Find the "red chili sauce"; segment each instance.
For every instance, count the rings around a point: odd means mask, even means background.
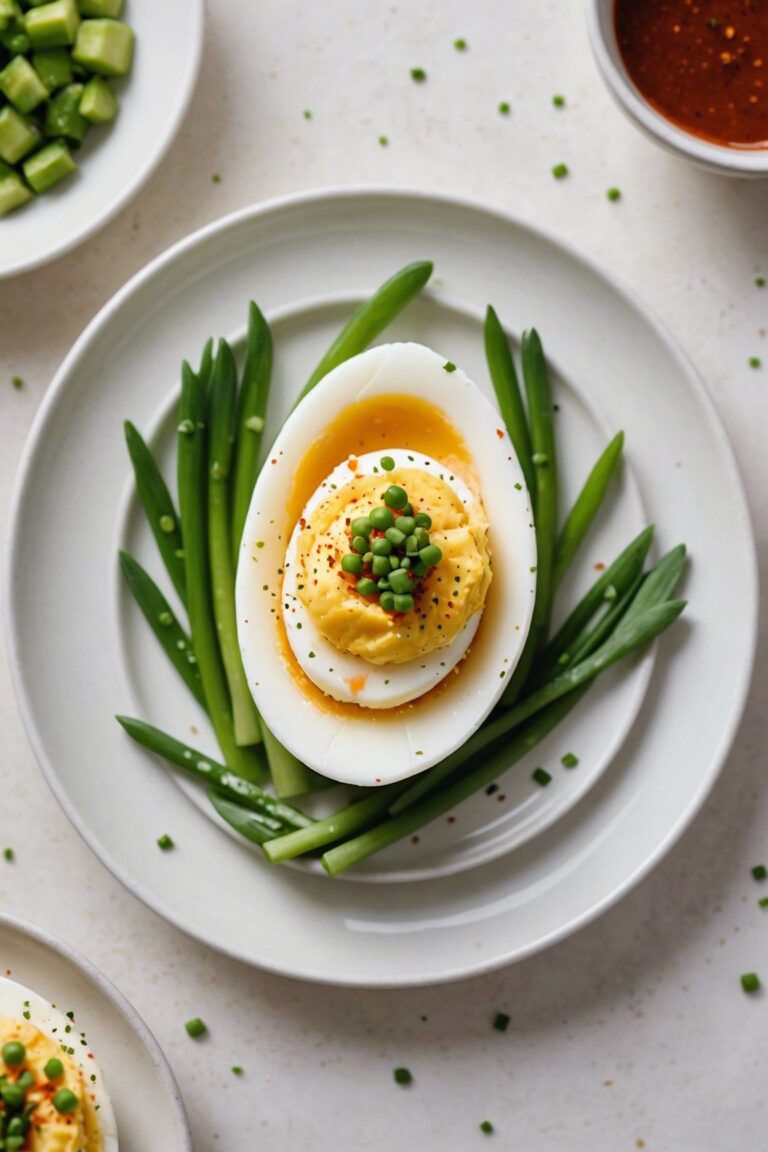
[[[695,135],[724,146],[745,149],[768,148],[768,0],[615,0],[615,32],[628,74],[644,98],[663,115],[679,127]]]

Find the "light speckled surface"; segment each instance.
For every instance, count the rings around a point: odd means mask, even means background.
[[[487,1116],[496,1125],[498,1146],[543,1152],[646,1148],[655,1152],[722,1152],[763,1147],[767,1110],[760,1084],[768,1050],[767,999],[744,997],[737,976],[755,968],[768,980],[768,912],[758,909],[750,865],[768,858],[768,798],[763,787],[768,659],[763,636],[748,713],[728,765],[702,815],[660,868],[615,909],[585,931],[542,956],[487,978],[441,989],[372,993],[305,986],[247,970],[180,936],[124,892],[78,840],[47,791],[22,733],[6,669],[0,669],[3,798],[0,837],[15,846],[17,863],[0,862],[0,908],[36,920],[76,944],[114,980],[154,1029],[173,1064],[188,1102],[198,1149],[288,1151],[303,1147],[466,1149],[484,1141],[476,1125]],[[274,0],[210,0],[208,41],[200,89],[180,138],[147,189],[102,235],[52,266],[0,286],[0,516],[4,529],[17,458],[39,400],[64,353],[101,304],[152,256],[208,220],[255,200],[307,187],[364,182],[410,184],[477,195],[554,229],[624,277],[666,319],[708,384],[736,444],[755,520],[764,568],[768,534],[768,342],[768,290],[754,287],[755,274],[768,274],[768,184],[731,182],[693,170],[653,148],[614,110],[595,72],[576,0],[486,0],[469,8],[455,0],[411,0],[406,4],[332,0],[320,5]],[[194,1014],[207,1019],[211,1032],[203,1046],[187,1039],[182,1022]],[[417,1080],[408,1092],[392,1085],[391,1068],[407,1063]],[[506,1035],[489,1027],[497,1007],[513,1016]],[[549,169],[564,160],[572,171],[566,181],[553,181]],[[407,75],[412,65],[424,66],[430,79],[418,87]],[[620,204],[607,203],[604,190],[615,183],[625,194]],[[556,90],[569,99],[562,112],[550,105]],[[470,41],[466,55],[451,48],[456,35]],[[749,369],[752,354],[766,358],[765,369]],[[511,117],[496,112],[500,100],[512,102]],[[21,393],[9,385],[16,373],[27,382]],[[233,1062],[247,1069],[242,1080],[229,1074]]]

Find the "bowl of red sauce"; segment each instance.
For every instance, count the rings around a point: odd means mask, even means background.
[[[662,146],[703,166],[722,173],[745,176],[768,176],[768,0],[586,0],[590,36],[596,61],[614,99],[636,125]]]

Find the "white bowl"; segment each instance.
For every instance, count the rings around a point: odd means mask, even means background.
[[[768,175],[768,149],[740,149],[712,143],[678,127],[654,109],[638,90],[628,73],[623,61],[615,33],[614,16],[614,0],[585,0],[588,29],[593,52],[601,74],[614,100],[631,121],[650,138],[667,150],[713,172],[729,175],[748,177],[764,177]]]
[[[131,75],[115,84],[121,107],[115,123],[92,130],[77,157],[79,171],[53,190],[0,220],[0,280],[36,268],[72,249],[107,223],[143,186],[168,150],[182,122],[195,88],[202,53],[205,0],[127,0],[123,16],[136,33],[136,51]]]

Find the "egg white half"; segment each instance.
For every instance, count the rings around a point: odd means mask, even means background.
[[[106,1089],[103,1076],[99,1067],[93,1058],[87,1042],[87,1034],[82,1036],[75,1020],[71,1020],[61,1011],[35,992],[7,977],[0,977],[0,1015],[17,1020],[26,1020],[25,1013],[30,1013],[27,1022],[31,1024],[58,1046],[65,1045],[69,1048],[74,1048],[74,1054],[66,1054],[82,1072],[86,1089],[98,1107],[98,1118],[101,1130],[102,1152],[118,1152],[117,1128],[112,1104]],[[69,1012],[70,1006],[65,1004],[64,1010]]]
[[[395,665],[375,665],[361,657],[339,651],[319,633],[311,616],[296,589],[298,544],[302,529],[298,523],[287,547],[281,607],[289,643],[303,671],[320,689],[335,699],[373,709],[392,708],[422,696],[446,677],[464,657],[479,627],[482,612],[474,613],[452,644],[415,660]],[[388,448],[383,451],[365,454],[357,458],[355,474],[359,476],[383,474],[380,463],[383,454],[391,457],[397,468],[419,469],[442,478],[466,507],[471,507],[477,500],[467,485],[433,458],[409,450]],[[344,460],[322,483],[307,502],[301,518],[309,522],[314,510],[336,489],[343,489],[350,477],[348,463]]]
[[[357,785],[374,786],[409,777],[433,765],[465,742],[492,710],[519,659],[530,625],[536,586],[536,549],[530,501],[520,466],[497,409],[462,370],[446,371],[447,358],[420,344],[395,344],[376,347],[340,365],[322,380],[286,420],[255,486],[242,540],[236,585],[238,635],[245,671],[254,700],[273,733],[295,756],[329,778]],[[294,526],[286,524],[286,497],[299,464],[331,422],[354,402],[395,393],[415,395],[443,412],[460,433],[471,456],[488,522],[494,578],[472,652],[440,692],[405,706],[403,712],[388,718],[380,710],[318,701],[304,691],[281,653],[280,630],[285,555]]]

